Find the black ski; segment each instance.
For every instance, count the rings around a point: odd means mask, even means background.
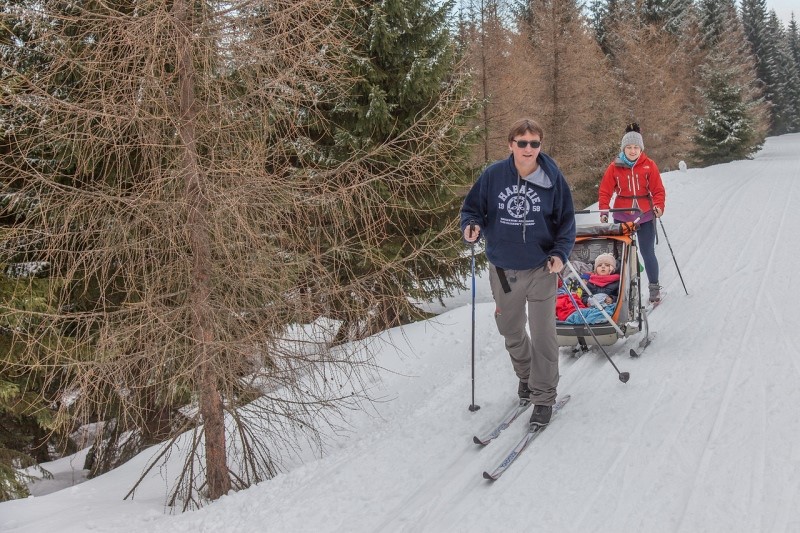
[[[511,450],[495,469],[490,472],[486,471],[483,472],[483,477],[488,480],[493,481],[497,480],[510,466],[528,446],[531,442],[541,434],[548,426],[530,426],[528,430],[521,440]],[[550,424],[553,420],[572,396],[567,395],[557,401],[553,408],[552,418]]]

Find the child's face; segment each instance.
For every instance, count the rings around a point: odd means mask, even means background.
[[[612,273],[614,268],[610,265],[606,263],[602,263],[595,267],[595,269],[596,273],[600,275],[608,275]]]

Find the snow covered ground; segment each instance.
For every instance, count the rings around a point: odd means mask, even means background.
[[[172,516],[162,507],[167,483],[155,476],[129,501],[121,500],[141,473],[148,453],[97,479],[68,487],[80,475],[81,458],[65,459],[48,466],[59,478],[34,487],[34,494],[43,494],[60,482],[66,489],[0,505],[0,531],[15,532],[359,532],[541,531],[546,532],[800,532],[800,352],[795,334],[800,332],[796,279],[800,264],[800,134],[770,138],[754,160],[664,174],[668,206],[662,220],[691,296],[685,295],[662,232],[657,250],[668,297],[649,319],[657,339],[638,360],[626,355],[636,337],[613,347],[615,364],[632,375],[624,385],[601,353],[574,358],[562,348],[560,393],[573,395],[566,409],[500,480],[492,484],[481,478],[482,471],[494,466],[525,430],[520,421],[483,450],[472,443],[472,436],[493,423],[515,400],[517,381],[492,318],[493,309],[486,276],[479,276],[476,314],[476,412],[470,412],[470,293],[453,298],[438,318],[385,332],[378,362],[386,369],[372,394],[383,398],[372,413],[352,413],[349,434],[331,436],[326,455],[289,462],[277,478],[224,498],[199,511]]]

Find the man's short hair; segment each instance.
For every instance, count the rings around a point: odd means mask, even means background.
[[[508,142],[511,143],[518,136],[523,135],[526,133],[538,134],[541,140],[543,140],[544,136],[542,128],[536,121],[528,118],[524,118],[515,122],[510,129],[508,136]]]

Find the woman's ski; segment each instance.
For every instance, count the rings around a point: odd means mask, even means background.
[[[531,426],[521,440],[512,449],[496,468],[490,472],[484,471],[483,476],[486,480],[494,481],[498,479],[510,466],[528,446],[529,444],[545,430],[547,426]],[[557,401],[553,408],[552,418],[554,419],[571,397],[567,395]]]

